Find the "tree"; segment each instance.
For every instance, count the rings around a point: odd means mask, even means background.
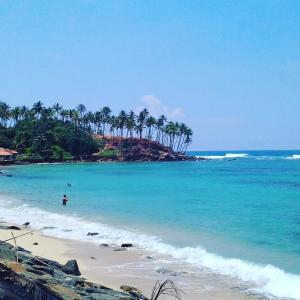
[[[41,113],[44,107],[43,103],[41,101],[37,101],[37,102],[33,104],[33,106],[32,110],[35,115],[37,118],[38,120],[39,118]]]
[[[52,108],[56,115],[57,120],[59,116],[61,111],[62,111],[63,107],[58,103],[57,103],[53,105]]]
[[[144,127],[145,129],[145,123],[147,116],[148,118],[149,113],[147,109],[143,109],[139,114],[137,118],[136,132],[138,133],[140,139],[142,138]]]

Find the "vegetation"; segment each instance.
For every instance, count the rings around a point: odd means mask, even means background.
[[[157,119],[150,115],[147,109],[143,109],[140,113],[136,114],[131,110],[128,114],[123,110],[117,115],[113,115],[110,107],[104,107],[100,110],[95,112],[88,111],[84,105],[80,104],[74,109],[64,109],[58,102],[51,107],[45,107],[41,101],[37,101],[31,108],[25,106],[12,108],[4,102],[0,102],[0,147],[13,148],[22,154],[23,159],[31,158],[36,159],[67,159],[91,154],[99,151],[99,147],[103,147],[103,143],[94,137],[101,136],[103,141],[108,136],[112,139],[134,138],[150,140],[161,144],[171,148],[175,152],[185,153],[188,145],[192,142],[192,130],[182,123],[170,121],[163,115]],[[107,152],[102,155],[109,156],[113,153]]]

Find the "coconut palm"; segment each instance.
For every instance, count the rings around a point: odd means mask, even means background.
[[[52,108],[56,115],[57,120],[59,116],[61,111],[62,111],[63,107],[58,103],[55,103],[52,107]]]
[[[139,114],[137,118],[136,132],[138,133],[140,139],[142,138],[144,127],[145,129],[145,123],[147,118],[149,114],[149,113],[147,109],[143,109]]]
[[[38,101],[34,103],[33,106],[32,110],[34,114],[37,118],[38,120],[44,107],[43,103],[40,101]]]
[[[10,115],[10,106],[4,102],[0,102],[0,116],[1,124],[6,127],[7,123],[8,119],[9,121]]]
[[[134,112],[132,111],[131,110],[127,116],[126,122],[127,134],[128,137],[128,133],[132,139],[133,135],[133,131],[136,126],[136,117]]]
[[[152,130],[153,128],[156,124],[156,120],[153,116],[149,116],[146,120],[145,124],[147,129],[148,129],[147,136],[147,137],[150,141],[150,138],[152,141]]]

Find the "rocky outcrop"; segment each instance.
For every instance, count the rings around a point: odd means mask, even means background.
[[[98,284],[87,281],[83,278],[78,276],[80,273],[76,260],[69,260],[64,266],[55,261],[33,256],[30,252],[20,247],[18,249],[18,263],[16,260],[16,250],[10,244],[0,241],[0,299],[4,299],[29,300],[33,299],[38,300],[69,300],[73,299],[92,300],[133,300],[146,299],[139,290],[132,288],[123,288],[124,292],[119,292]]]
[[[93,155],[95,160],[108,161],[176,161],[193,160],[197,160],[197,158],[186,155],[182,153],[174,152],[172,149],[157,142],[145,139],[133,138],[125,138],[121,139],[105,138],[104,141],[105,147],[98,152]]]

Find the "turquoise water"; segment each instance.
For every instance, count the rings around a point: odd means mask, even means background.
[[[169,245],[178,249],[201,249],[223,259],[224,268],[229,267],[230,258],[236,258],[246,263],[250,262],[262,268],[269,264],[283,271],[285,275],[300,274],[300,160],[299,151],[258,151],[228,152],[194,152],[193,155],[206,156],[214,159],[205,161],[191,162],[155,163],[95,163],[15,166],[1,169],[14,177],[0,176],[0,193],[15,201],[3,204],[2,215],[11,207],[22,207],[22,219],[30,218],[31,223],[38,222],[33,215],[23,213],[29,208],[39,208],[37,218],[41,210],[56,213],[56,220],[49,216],[49,222],[57,224],[47,224],[47,217],[39,220],[39,224],[55,226],[68,225],[65,217],[74,218],[82,224],[90,222],[109,225],[111,228],[122,229],[136,234],[135,238],[143,237],[143,243],[147,243],[147,235],[152,244],[153,237],[163,245]],[[205,256],[199,259],[177,254],[175,256],[188,262],[206,266],[221,272],[217,264],[208,263]],[[286,296],[297,299],[298,287],[291,287],[293,294],[281,294],[274,289],[273,287],[265,290],[276,296]],[[224,274],[243,278],[240,270],[229,270]],[[67,194],[70,200],[67,207],[61,207],[62,194]],[[295,284],[300,286],[300,277],[294,276]],[[271,284],[269,274],[264,274]],[[73,187],[67,187],[67,183],[71,183]],[[109,232],[104,238],[109,240]],[[86,232],[76,232],[81,235]],[[155,245],[155,251],[160,246]]]

